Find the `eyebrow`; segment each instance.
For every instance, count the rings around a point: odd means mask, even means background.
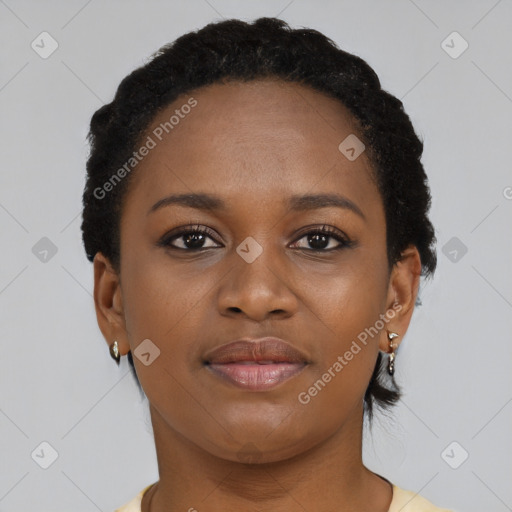
[[[350,210],[366,220],[365,216],[361,210],[354,202],[343,196],[330,193],[332,194],[320,194],[298,195],[291,196],[288,200],[288,206],[291,211],[297,212],[306,211],[330,207],[335,207]],[[163,198],[156,202],[150,209],[147,214],[148,215],[164,207],[171,205],[179,205],[212,212],[227,211],[227,204],[219,197],[203,193],[190,193],[173,195]]]

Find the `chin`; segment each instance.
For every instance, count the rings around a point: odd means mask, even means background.
[[[233,436],[225,439],[227,443],[219,446],[219,439],[211,440],[207,450],[214,456],[225,460],[247,464],[259,464],[274,463],[288,460],[302,454],[324,440],[314,436],[300,435],[296,432],[290,432],[286,430],[278,430],[266,429],[258,434],[249,434],[247,430],[239,431],[228,430]],[[235,444],[235,438],[240,444]]]

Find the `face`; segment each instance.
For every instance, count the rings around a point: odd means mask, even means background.
[[[216,84],[181,96],[155,118],[141,141],[154,141],[132,176],[121,219],[121,261],[119,293],[116,300],[122,320],[122,353],[132,350],[138,376],[152,408],[166,428],[213,455],[235,461],[249,451],[267,461],[282,460],[314,447],[362,415],[363,398],[380,348],[386,347],[384,315],[391,310],[394,298],[386,254],[386,226],[382,199],[372,177],[371,164],[365,152],[351,161],[337,148],[346,137],[358,131],[348,111],[337,101],[300,85],[268,80],[245,83]],[[247,387],[213,370],[206,357],[215,349],[234,340],[267,336],[282,338],[304,358],[298,365],[274,365],[281,380],[263,389]],[[183,194],[208,196],[209,201],[159,202],[166,197]],[[135,355],[143,339],[150,354],[147,366]],[[238,378],[245,379],[258,364],[252,363],[252,369],[238,367]]]

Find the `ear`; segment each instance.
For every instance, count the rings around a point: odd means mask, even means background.
[[[126,333],[126,328],[124,315],[122,293],[119,276],[112,266],[108,258],[104,256],[101,252],[97,252],[93,261],[94,275],[94,301],[98,325],[109,347],[116,339],[118,342],[120,355],[125,355],[130,349],[129,343]]]
[[[387,331],[399,334],[393,341],[395,348],[399,346],[408,328],[414,309],[418,292],[421,273],[421,260],[418,250],[415,246],[411,245],[402,252],[400,260],[395,264],[392,270],[388,286],[387,305],[387,310],[386,315],[388,319],[385,329],[383,329],[379,342],[379,349],[387,353],[390,353],[389,341]]]

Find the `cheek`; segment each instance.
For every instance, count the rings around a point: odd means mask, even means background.
[[[192,326],[200,324],[201,300],[211,287],[203,280],[183,279],[182,274],[166,271],[162,266],[138,264],[137,271],[124,279],[123,296],[126,304],[125,315],[128,335],[137,375],[150,404],[156,409],[170,427],[184,436],[194,435],[200,438],[200,428],[209,418],[201,404],[201,390],[196,389],[194,381],[195,376],[191,370],[194,353],[187,342],[198,337]],[[209,425],[219,439],[225,434],[221,429],[215,430],[217,424]],[[149,357],[145,358],[144,353],[150,353]],[[150,363],[146,364],[148,358]]]
[[[381,316],[385,311],[385,301],[387,293],[387,265],[369,253],[355,259],[340,272],[331,278],[318,281],[311,302],[315,314],[310,316],[315,325],[311,326],[311,332],[317,332],[314,353],[317,363],[311,368],[312,378],[309,387],[302,389],[302,400],[298,397],[300,402],[311,409],[312,415],[321,414],[327,423],[340,421],[340,416],[349,411],[359,404],[363,397],[374,369],[379,349],[379,337],[384,324]]]
[[[121,277],[127,334],[136,367],[137,374],[147,396],[152,401],[152,390],[156,392],[164,386],[168,391],[185,383],[187,373],[196,354],[186,342],[197,338],[198,334],[193,327],[201,324],[203,300],[207,300],[206,296],[211,288],[211,284],[204,277],[200,279],[187,278],[180,272],[171,272],[167,266],[147,258],[146,262],[135,258],[131,261],[127,258],[124,269],[126,273]],[[141,356],[142,350],[151,354],[148,358],[151,362],[148,366]]]
[[[352,295],[347,303],[340,303],[338,313],[335,318],[326,319],[331,326],[329,334],[318,338],[317,353],[318,357],[317,362],[311,369],[312,378],[310,387],[303,390],[308,396],[316,401],[317,405],[329,414],[331,410],[330,404],[336,408],[332,411],[337,415],[341,411],[349,411],[362,400],[373,371],[378,353],[379,328],[379,310],[376,303],[371,308],[368,300],[361,300],[365,297]]]
[[[152,336],[162,344],[169,344],[176,338],[176,334],[188,324],[200,310],[200,300],[205,297],[211,287],[207,278],[203,275],[192,274],[188,275],[181,267],[168,265],[164,256],[152,257],[149,253],[127,258],[122,279],[123,297],[127,326],[132,334],[135,345],[141,341],[141,336],[150,338]]]

